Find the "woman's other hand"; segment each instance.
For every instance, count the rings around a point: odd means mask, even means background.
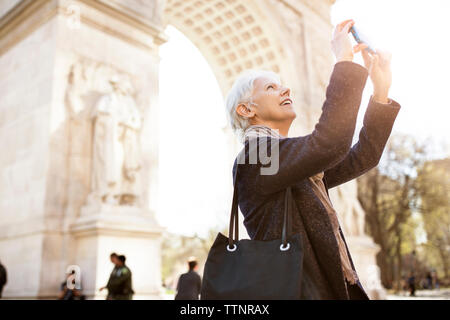
[[[377,53],[372,55],[365,50],[361,53],[363,57],[365,66],[368,70],[374,88],[373,99],[378,102],[383,103],[388,103],[388,94],[392,83],[391,60],[392,55],[388,52],[377,49],[376,51]]]

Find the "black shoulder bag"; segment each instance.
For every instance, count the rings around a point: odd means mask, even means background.
[[[252,240],[245,239],[239,240],[238,225],[238,214],[237,177],[238,165],[237,165],[234,179],[235,183],[229,229],[229,239],[219,232],[209,252],[204,269],[201,293],[201,300],[287,300],[300,299],[301,282],[303,263],[303,252],[301,234],[288,236],[288,226],[291,230],[290,220],[292,213],[292,195],[290,186],[286,189],[282,235],[282,239],[268,241]],[[233,240],[233,224],[235,240]]]

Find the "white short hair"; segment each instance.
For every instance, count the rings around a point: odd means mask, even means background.
[[[249,69],[241,73],[235,81],[230,90],[227,96],[225,104],[226,106],[227,116],[233,130],[241,137],[246,129],[249,125],[249,121],[243,117],[239,115],[236,111],[237,106],[241,103],[251,103],[251,96],[254,86],[254,82],[257,78],[266,77],[279,84],[281,83],[279,75],[272,71]]]

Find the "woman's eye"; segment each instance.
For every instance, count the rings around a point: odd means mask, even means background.
[[[271,84],[270,86],[269,84],[268,89],[270,88],[274,88]]]

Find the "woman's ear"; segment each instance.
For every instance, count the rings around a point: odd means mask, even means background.
[[[249,105],[242,103],[237,106],[236,111],[242,117],[250,119],[250,118],[254,117],[255,113],[255,111],[251,109]]]

